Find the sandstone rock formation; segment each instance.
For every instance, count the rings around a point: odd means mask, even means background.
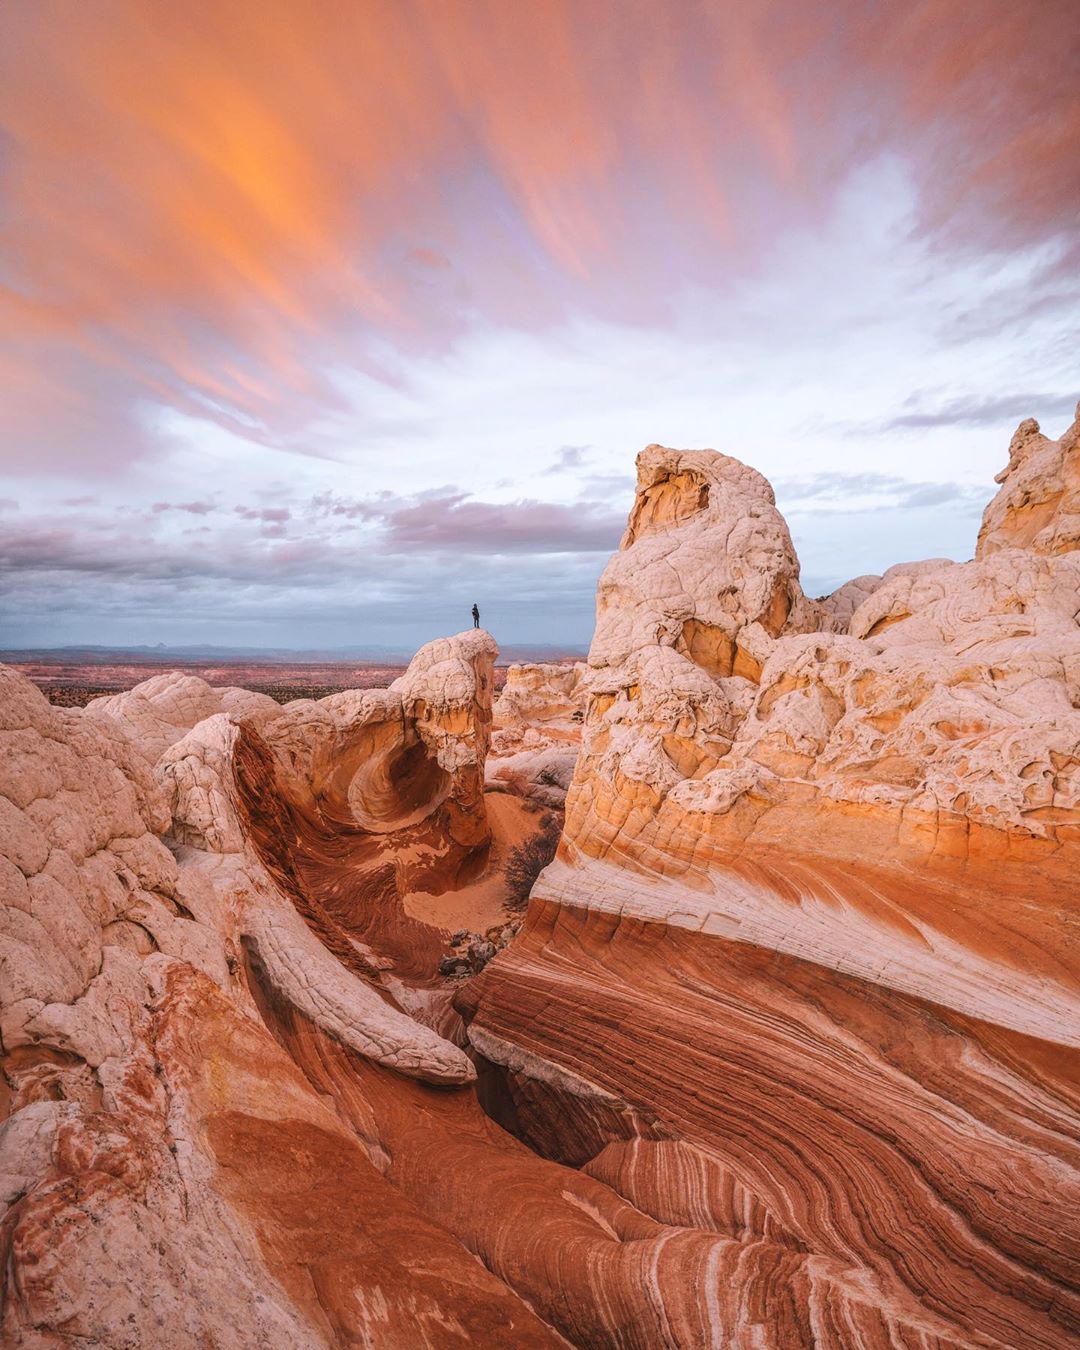
[[[282,708],[270,696],[234,687],[215,688],[199,677],[175,671],[151,677],[128,691],[92,700],[86,708],[94,717],[107,716],[118,722],[142,755],[153,765],[169,746],[200,722],[216,713],[225,712],[260,727],[280,714]]]
[[[829,621],[802,599],[786,536],[757,479],[725,457],[650,450],[640,458],[639,502],[623,545],[600,581],[597,628],[585,681],[590,701],[561,860],[544,879],[544,897],[630,914],[757,942],[1070,1044],[1080,1038],[1077,993],[1045,946],[1033,893],[1055,905],[1069,893],[1080,806],[1080,632],[1077,627],[1080,552],[1052,556],[1005,548],[966,564],[904,565],[884,577],[852,613],[846,634],[811,628]],[[697,507],[639,530],[661,466],[678,477],[690,464],[712,495]],[[775,541],[764,571],[769,583],[739,588],[730,578],[752,573],[733,531],[757,503]],[[957,960],[976,907],[984,941]],[[763,605],[784,614],[784,631],[760,623]],[[703,571],[709,533],[722,567]],[[837,863],[847,872],[843,905],[836,902]],[[755,536],[750,558],[763,557]],[[998,497],[1012,499],[1008,479]]]
[[[580,686],[587,667],[581,661],[567,664],[549,663],[513,664],[508,667],[505,682],[492,710],[496,727],[508,729],[523,725],[576,723],[581,721],[582,705]]]
[[[639,459],[638,495],[625,537],[599,583],[596,633],[582,684],[589,703],[560,853],[535,886],[523,935],[461,996],[472,1043],[501,1073],[518,1133],[549,1156],[574,1160],[657,1220],[726,1233],[755,1251],[758,1318],[739,1303],[747,1284],[717,1294],[724,1332],[673,1334],[673,1344],[1064,1346],[1078,1337],[1080,951],[1080,552],[1073,519],[1077,426],[1052,443],[1024,424],[986,516],[974,562],[907,564],[814,603],[803,596],[788,534],[761,476],[721,454],[647,449]],[[843,1266],[844,1277],[801,1307],[803,1280],[787,1265],[792,1250]]]
[[[821,626],[824,630],[844,633],[848,631],[851,619],[856,609],[884,584],[901,575],[916,575],[950,566],[951,560],[942,558],[893,565],[882,574],[865,574],[850,580],[818,602],[826,617]]]
[[[13,1347],[545,1347],[700,1350],[1062,1350],[1080,1339],[1080,956],[1080,549],[1074,524],[1077,428],[1052,443],[1024,424],[970,563],[907,563],[808,600],[787,529],[763,477],[726,455],[648,447],[627,532],[599,585],[597,631],[586,666],[514,667],[492,714],[494,641],[480,630],[428,644],[392,687],[279,705],[173,674],[79,710],[55,708],[14,671],[0,666],[0,1337]],[[458,917],[464,898],[494,886],[509,827],[560,803],[569,782],[560,854],[535,885],[524,924],[489,929]]]
[[[517,664],[509,667],[505,684],[494,706],[494,729],[487,769],[487,782],[490,787],[511,791],[559,810],[563,807],[573,774],[580,745],[584,706],[582,678],[586,669],[583,663],[566,664]]]
[[[425,648],[396,689],[336,720],[346,766],[319,776],[330,760],[311,755],[312,776],[288,781],[255,726],[270,727],[258,702],[233,701],[251,720],[215,710],[221,701],[183,678],[156,680],[103,711],[53,709],[28,681],[0,667],[3,948],[0,994],[4,1078],[0,1134],[5,1284],[0,1324],[4,1345],[253,1346],[490,1343],[537,1346],[561,1343],[506,1285],[484,1272],[458,1243],[383,1178],[386,1150],[343,1124],[263,1026],[260,1000],[304,1018],[342,1047],[424,1081],[453,1087],[476,1077],[461,1049],[394,1005],[390,962],[341,929],[297,878],[260,854],[251,816],[254,792],[276,789],[278,824],[291,796],[339,811],[350,797],[386,831],[391,797],[401,819],[444,809],[460,853],[474,849],[484,825],[470,817],[482,771],[494,644],[483,634]],[[372,797],[360,793],[350,749],[384,714],[395,720],[398,758],[382,736],[382,769],[361,768]],[[285,758],[296,713],[278,738]],[[200,711],[210,714],[178,737]],[[420,767],[429,753],[439,772]]]
[[[1003,549],[1018,548],[1049,555],[1065,554],[1080,548],[1080,404],[1074,425],[1056,442],[1043,436],[1035,419],[1024,420],[1018,428],[1009,447],[1009,463],[995,478],[1003,487],[985,511],[979,535],[976,557],[982,559]]]

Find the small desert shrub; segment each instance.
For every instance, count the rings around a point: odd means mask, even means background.
[[[554,858],[562,828],[561,816],[548,811],[541,819],[539,832],[525,843],[512,851],[507,861],[504,872],[507,885],[507,909],[519,911],[526,907],[531,890],[539,874]]]
[[[495,780],[490,786],[520,797],[526,797],[529,784],[529,777],[522,769],[506,766],[500,766],[496,773]]]

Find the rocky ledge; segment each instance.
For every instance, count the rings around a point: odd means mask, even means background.
[[[19,1347],[557,1346],[1059,1350],[1080,1340],[1080,956],[1080,423],[1054,442],[1029,421],[1018,430],[970,563],[905,563],[816,599],[803,594],[794,546],[766,479],[728,455],[650,447],[638,459],[638,492],[621,546],[600,579],[596,634],[585,665],[514,667],[493,708],[494,640],[477,630],[428,644],[394,685],[287,704],[173,673],[79,709],[54,707],[12,668],[0,668],[0,1340]],[[510,902],[507,877],[529,884],[565,803],[565,831],[522,916]]]

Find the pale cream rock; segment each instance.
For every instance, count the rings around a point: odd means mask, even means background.
[[[234,687],[213,687],[198,676],[173,671],[156,675],[126,691],[92,700],[85,711],[94,718],[108,717],[119,723],[130,740],[149,763],[155,763],[166,749],[199,722],[219,712],[225,712],[260,728],[281,713],[281,706],[269,696]]]
[[[102,930],[149,900],[171,911],[176,875],[175,862],[155,835],[169,826],[166,805],[146,766],[120,730],[74,710],[54,709],[33,685],[8,667],[0,667],[0,834],[5,862],[1,873],[5,906],[0,917],[0,1031],[6,1051],[56,1036],[64,1048],[98,1061],[112,1051],[113,1025],[101,1006],[99,974],[108,962]]]
[[[733,458],[710,451],[678,451],[652,445],[637,457],[637,495],[620,548],[605,569],[598,584],[596,628],[587,663],[592,668],[621,665],[646,646],[672,647],[718,678],[753,672],[765,640],[818,627],[821,610],[801,592],[797,556],[770,485],[761,474]],[[756,652],[742,640],[744,629],[759,626]]]
[[[401,696],[404,719],[414,724],[419,736],[445,772],[452,774],[469,767],[482,775],[491,729],[491,697],[494,680],[494,663],[499,651],[492,636],[480,628],[428,643],[417,652],[404,675],[390,685],[390,692]]]
[[[1031,549],[1034,553],[1059,555],[1080,549],[1080,404],[1075,421],[1057,442],[1046,438],[1034,418],[1022,422],[1009,446],[1009,463],[995,478],[1002,488],[985,509],[975,557],[981,559],[1006,548]]]
[[[526,734],[522,749],[490,755],[486,765],[485,784],[489,790],[505,791],[537,801],[548,807],[562,809],[573,777],[578,755],[577,745],[569,746],[563,741],[553,743],[540,738],[530,745]]]
[[[917,901],[923,883],[894,861],[903,857],[962,888],[960,866],[998,882],[1051,903],[1060,896],[1080,817],[1080,555],[1063,549],[1070,531],[1068,490],[1047,491],[1032,549],[1007,546],[1021,493],[1007,475],[976,562],[901,564],[879,578],[861,578],[818,605],[802,597],[794,551],[763,478],[724,455],[648,448],[639,458],[639,493],[622,546],[598,584],[598,625],[584,679],[588,710],[559,859],[536,884],[537,897],[675,924],[772,947],[1067,1044],[1080,1043],[1080,989],[1068,961],[1017,967],[1015,950],[1040,939],[1026,934],[1024,909],[997,908],[1003,955],[964,950],[947,918]],[[1043,445],[1021,427],[1010,468],[1024,483],[1067,480],[1076,436]],[[892,865],[892,877],[855,874],[863,863]],[[853,873],[845,883],[829,869],[831,858]]]
[[[568,664],[546,663],[510,665],[506,681],[493,710],[494,725],[486,768],[486,783],[490,789],[506,791],[535,800],[548,807],[563,808],[579,751],[586,696],[585,663]]]
[[[570,664],[548,663],[515,663],[508,666],[505,682],[493,707],[494,727],[508,729],[523,725],[533,726],[554,721],[563,724],[580,722],[583,711],[582,680],[588,667],[582,661]]]
[[[828,617],[821,627],[827,631],[847,632],[852,615],[862,604],[884,584],[901,575],[919,575],[925,572],[938,570],[952,565],[952,560],[940,558],[892,565],[882,574],[866,574],[848,581],[827,596],[817,602]]]

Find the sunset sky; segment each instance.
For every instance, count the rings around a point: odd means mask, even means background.
[[[467,626],[473,600],[503,642],[588,643],[596,579],[626,520],[637,452],[648,443],[723,449],[764,471],[789,521],[811,595],[903,559],[967,556],[1016,423],[1032,415],[1055,437],[1069,424],[1080,389],[1080,28],[1076,0],[528,0],[6,0],[0,21],[0,646],[169,643],[314,647],[409,645]]]

